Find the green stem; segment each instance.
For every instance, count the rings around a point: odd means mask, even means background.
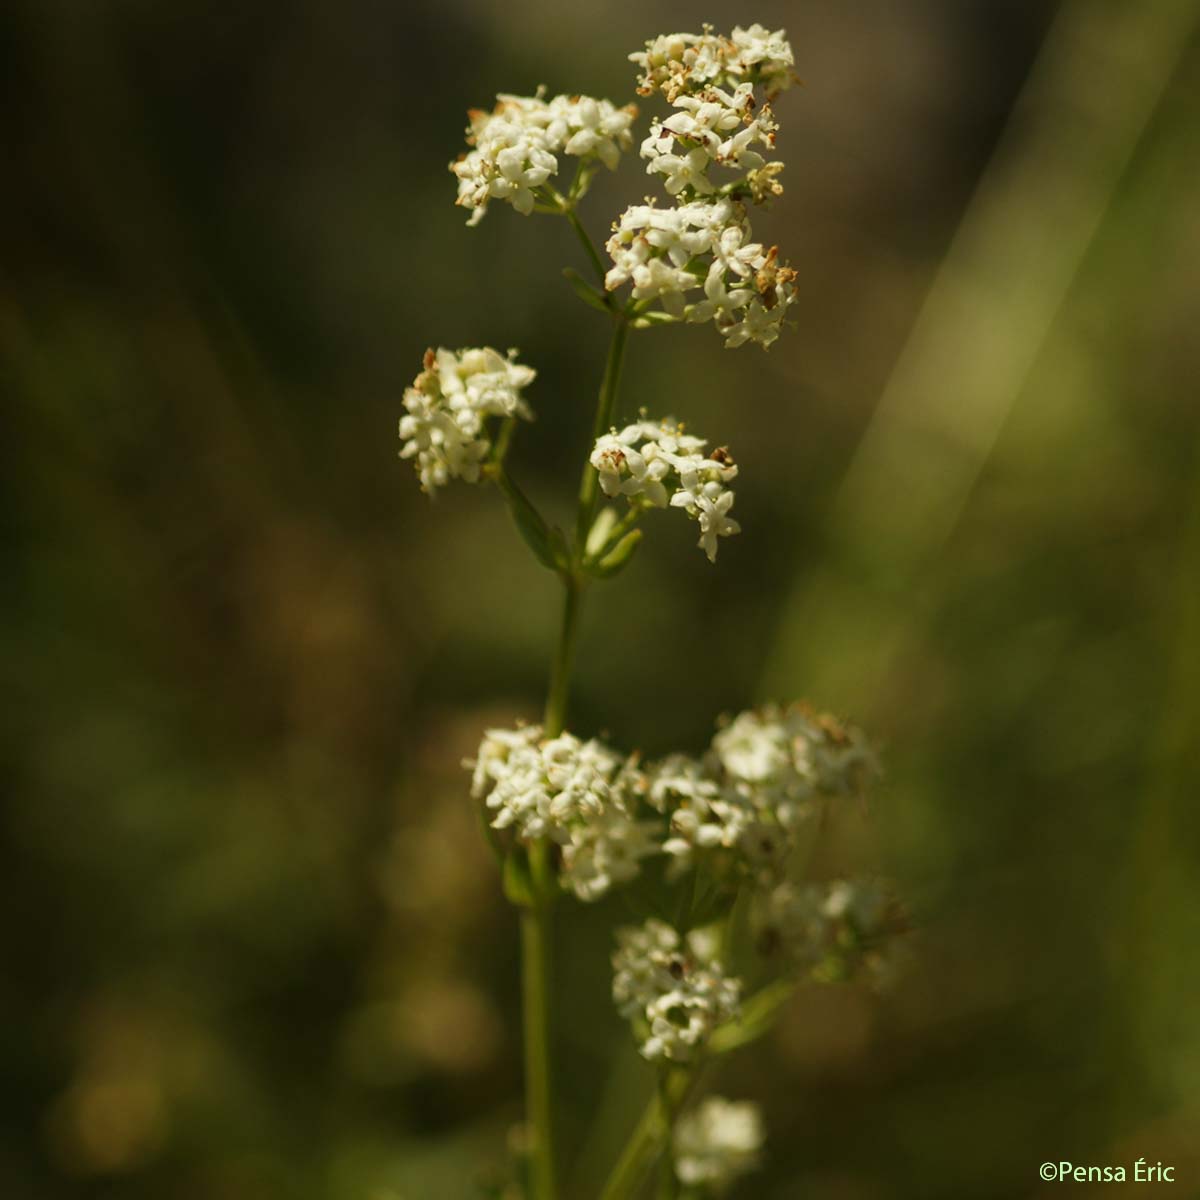
[[[580,221],[573,208],[568,207],[563,210],[565,216],[584,248],[592,264],[601,287],[603,290],[606,274],[605,266],[598,250]]]
[[[739,1017],[715,1030],[709,1042],[709,1052],[716,1054],[726,1053],[752,1042],[768,1031],[778,1013],[796,993],[798,983],[791,979],[780,979],[766,985],[743,1003]]]
[[[669,1074],[657,1093],[652,1097],[605,1185],[600,1200],[627,1200],[636,1194],[668,1134],[669,1113],[678,1112],[698,1083],[699,1071],[675,1070]]]
[[[562,731],[565,724],[569,692],[570,677],[578,628],[581,594],[581,585],[575,574],[562,574],[564,589],[563,612],[558,642],[552,664],[543,724],[545,737],[557,737]]]
[[[540,211],[557,212],[567,219],[587,254],[603,290],[606,271],[602,257],[575,212],[575,206],[585,190],[591,174],[586,174],[581,163],[566,196],[550,185],[544,183],[537,193],[545,198],[546,207],[535,205]]]
[[[631,504],[625,515],[615,522],[608,532],[602,545],[593,552],[585,554],[588,561],[595,562],[601,559],[614,548],[629,531],[636,526],[642,515],[642,508]]]
[[[678,1182],[675,1170],[675,1163],[673,1143],[673,1134],[676,1111],[676,1105],[670,1089],[670,1074],[668,1070],[661,1070],[659,1077],[658,1099],[662,1122],[662,1138],[663,1146],[659,1166],[658,1200],[677,1200],[678,1192]]]
[[[676,1070],[668,1074],[651,1100],[626,1145],[603,1190],[600,1200],[629,1200],[643,1183],[655,1158],[668,1144],[675,1114],[679,1112],[699,1083],[699,1068],[690,1071]],[[730,1052],[755,1040],[767,1032],[779,1011],[796,992],[796,983],[791,980],[779,980],[765,986],[743,1004],[741,1016],[716,1030],[709,1041],[708,1054],[715,1056]],[[660,1192],[666,1185],[665,1167],[660,1178]]]
[[[610,428],[629,329],[628,322],[623,315],[616,317],[593,427],[592,444]],[[585,550],[587,536],[594,519],[599,485],[599,475],[589,462],[585,462],[580,487],[576,539],[576,555],[581,558]]]
[[[534,906],[521,910],[521,932],[525,1075],[527,1118],[531,1134],[530,1161],[531,1200],[554,1200],[557,1194],[552,1119],[553,1115],[550,1054],[549,985],[551,966],[551,906],[539,898]],[[546,847],[540,842],[530,847],[530,857],[536,892],[540,890],[538,876],[544,874]]]
[[[548,844],[542,838],[528,848],[534,903],[521,912],[523,1019],[527,1118],[532,1140],[530,1163],[531,1200],[556,1200],[557,1191],[552,1123],[553,1110],[550,1043],[549,1000],[551,922],[555,883]],[[577,539],[569,569],[559,570],[564,587],[563,613],[557,646],[551,665],[543,726],[547,738],[561,734],[566,720],[571,672],[578,629],[582,587],[579,569],[596,502],[596,471],[586,464],[580,491],[578,527],[583,532]],[[603,431],[610,423],[629,326],[622,316],[617,321],[599,397],[594,429]]]
[[[508,417],[501,422],[498,433],[488,459],[493,463],[502,464],[507,454],[509,446],[516,428],[517,421],[515,417]]]

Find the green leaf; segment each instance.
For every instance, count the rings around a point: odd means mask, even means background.
[[[504,493],[513,519],[521,536],[542,565],[557,572],[565,569],[567,562],[567,550],[565,537],[560,530],[549,526],[521,490],[503,471],[496,480]]]
[[[578,297],[591,307],[609,314],[611,310],[607,295],[588,284],[579,273],[571,268],[565,268],[563,274]]]

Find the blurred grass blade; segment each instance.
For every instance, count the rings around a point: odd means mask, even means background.
[[[783,612],[777,643],[761,686],[763,694],[782,693],[798,675],[831,703],[851,703],[865,688],[872,692],[898,649],[912,606],[908,584],[950,536],[1075,279],[1127,165],[1197,26],[1198,5],[1182,0],[1143,5],[1075,0],[1061,7],[897,362],[833,505],[828,539],[838,563],[820,578],[809,579],[803,567]],[[855,654],[830,655],[829,645],[858,647]]]

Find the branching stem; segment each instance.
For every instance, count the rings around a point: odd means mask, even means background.
[[[668,1135],[672,1115],[680,1110],[698,1083],[698,1070],[676,1069],[666,1074],[655,1094],[648,1104],[607,1181],[599,1200],[628,1200],[637,1194]]]
[[[603,261],[598,250],[575,213],[574,209],[569,207],[563,213],[586,251],[597,277],[600,286],[603,290],[606,272]]]

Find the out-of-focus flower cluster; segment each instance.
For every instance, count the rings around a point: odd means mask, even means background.
[[[724,446],[704,455],[705,440],[684,433],[683,426],[667,421],[658,423],[642,420],[599,437],[589,460],[598,473],[601,488],[608,497],[624,496],[632,503],[655,507],[679,507],[699,523],[701,533],[698,543],[712,562],[716,559],[719,538],[740,532],[740,525],[728,515],[734,502],[734,492],[726,486],[737,474],[738,469]]]
[[[774,148],[777,125],[769,103],[756,99],[756,87],[772,95],[793,82],[793,55],[783,31],[770,32],[757,25],[723,37],[706,26],[703,33],[663,35],[629,57],[643,69],[638,88],[642,94],[662,93],[675,111],[665,119],[655,119],[639,150],[650,174],[662,177],[666,192],[677,200],[675,209],[658,209],[652,201],[625,210],[606,246],[614,264],[605,281],[609,291],[631,282],[635,301],[657,300],[669,316],[692,321],[713,321],[730,349],[752,341],[767,347],[777,338],[787,309],[795,301],[795,270],[778,262],[778,249],[754,242],[742,198],[758,203],[783,191],[777,179],[783,164],[767,161],[761,150]],[[723,184],[711,176],[716,166],[734,175]],[[688,293],[702,288],[703,298],[690,298]]]
[[[513,828],[521,841],[548,838],[562,849],[561,882],[583,900],[596,900],[614,885],[627,882],[637,875],[642,858],[660,851],[661,822],[637,819],[636,806],[646,783],[633,758],[622,756],[596,740],[582,741],[568,732],[547,740],[537,725],[507,730],[495,729],[487,731],[475,759],[468,764],[473,770],[471,796],[484,802],[495,830]]]
[[[798,827],[824,797],[861,795],[879,770],[875,754],[860,730],[800,704],[784,708],[773,706],[743,712],[719,729],[706,753],[700,759],[676,754],[646,768],[650,804],[669,817],[669,836],[663,847],[683,871],[707,856],[715,870],[769,881],[784,872]]]
[[[711,1095],[679,1120],[674,1130],[673,1143],[676,1176],[686,1187],[702,1189],[708,1195],[721,1194],[740,1176],[755,1168],[764,1139],[763,1123],[758,1105],[747,1101],[737,1102]]]
[[[573,156],[585,164],[596,160],[611,169],[616,168],[621,152],[632,149],[631,125],[637,111],[634,105],[618,108],[608,100],[576,95],[561,95],[546,101],[541,88],[534,97],[501,94],[493,111],[471,110],[467,140],[472,149],[449,166],[458,179],[458,204],[471,210],[470,226],[481,221],[491,198],[509,202],[519,212],[527,215],[533,210],[538,190],[559,172],[558,154]]]
[[[613,997],[620,1014],[631,1021],[643,1056],[650,1060],[688,1061],[700,1050],[716,1027],[738,1015],[741,986],[739,980],[727,977],[719,961],[702,955],[700,939],[683,939],[674,928],[653,917],[640,926],[619,928],[613,962]]]
[[[669,208],[658,208],[653,202],[628,208],[621,215],[606,246],[613,263],[604,280],[609,291],[631,282],[633,298],[642,301],[656,300],[670,316],[692,322],[713,321],[730,349],[751,340],[767,347],[777,339],[788,308],[795,300],[794,269],[778,264],[778,249],[754,242],[744,204],[727,196],[708,201],[695,200]],[[703,298],[688,295],[702,289]]]
[[[788,970],[822,982],[837,982],[864,976],[879,984],[890,976],[896,937],[905,931],[907,920],[892,894],[880,881],[870,879],[801,885],[785,882],[758,898],[752,920],[760,950],[768,957],[781,956]]]
[[[822,800],[862,795],[879,772],[876,756],[860,730],[798,703],[785,708],[774,705],[744,712],[722,724],[702,756],[673,754],[649,765],[594,740],[583,741],[569,732],[547,739],[538,725],[488,730],[468,767],[472,770],[471,795],[483,803],[492,829],[513,831],[520,843],[546,838],[561,848],[561,883],[583,900],[592,900],[637,876],[643,859],[662,851],[672,859],[668,875],[674,879],[693,867],[711,873],[711,881],[736,885],[747,880],[767,890],[784,879],[798,830]],[[852,912],[864,913],[860,897]]]
[[[533,412],[520,394],[537,376],[533,369],[515,362],[516,350],[510,350],[507,357],[489,347],[453,351],[441,348],[426,350],[422,371],[403,395],[405,415],[400,418],[401,458],[414,458],[423,491],[431,493],[455,477],[471,482],[479,480],[481,464],[492,447],[485,423],[490,417],[533,419]]]

